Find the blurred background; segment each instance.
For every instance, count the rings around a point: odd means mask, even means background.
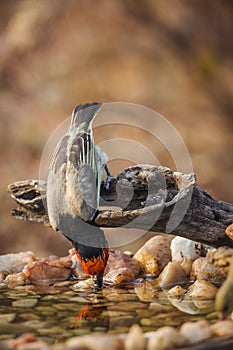
[[[0,178],[0,254],[32,249],[38,257],[50,254],[66,255],[69,244],[61,235],[36,223],[18,221],[9,215],[14,203],[7,192],[7,185],[14,181],[39,177],[40,158],[48,138],[55,128],[70,115],[75,105],[92,101],[110,102],[119,101],[131,102],[147,106],[159,112],[169,120],[182,136],[191,156],[199,187],[206,190],[215,198],[233,202],[233,172],[232,151],[233,129],[233,87],[232,62],[233,2],[229,0],[120,0],[116,1],[102,0],[68,0],[0,0]],[[173,164],[163,152],[163,147],[154,151],[161,164],[173,168]],[[128,165],[122,162],[121,169]],[[108,128],[107,132],[111,134],[112,130]]]

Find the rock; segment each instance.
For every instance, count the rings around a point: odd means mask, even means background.
[[[116,250],[110,250],[109,252],[109,256],[105,271],[105,274],[107,274],[114,269],[115,270],[123,268],[127,268],[131,270],[135,277],[135,279],[138,275],[140,270],[140,267],[137,261],[136,261],[130,256],[126,254]]]
[[[216,336],[218,336],[223,337],[221,336],[228,337],[232,337],[233,335],[233,321],[231,320],[222,320],[215,323],[216,324],[211,325],[211,329],[212,333]]]
[[[225,276],[227,275],[230,263],[233,257],[233,249],[229,247],[225,246],[224,247],[220,247],[216,249],[209,250],[206,257],[208,262],[218,268],[223,274]]]
[[[125,350],[144,350],[145,344],[145,340],[143,336],[143,333],[141,328],[138,324],[134,324],[130,329],[126,337],[125,342]]]
[[[169,262],[165,267],[161,273],[159,277],[159,286],[164,289],[168,289],[177,284],[182,284],[182,285],[188,282],[186,274],[183,269],[178,263],[174,262]]]
[[[201,247],[200,243],[195,242],[185,238],[176,236],[172,241],[171,244],[171,251],[172,261],[175,262],[179,263],[184,270],[187,276],[188,275],[189,275],[191,271],[193,261],[200,257],[201,253]]]
[[[168,296],[168,298],[172,305],[178,309],[179,310],[188,314],[194,315],[199,313],[200,311],[196,304],[193,300],[187,299],[183,299],[182,296],[178,298]]]
[[[38,300],[36,299],[18,299],[20,300],[13,301],[12,304],[13,307],[30,308],[32,308],[36,306],[38,302]]]
[[[145,281],[145,282],[141,284],[135,285],[134,289],[135,293],[139,298],[142,301],[146,302],[150,302],[153,300],[155,293],[155,289],[152,285],[152,284]]]
[[[80,281],[72,286],[71,288],[74,290],[90,289],[88,288],[93,287],[94,287],[94,282],[92,278],[88,278],[88,279]]]
[[[169,350],[174,348],[180,346],[187,344],[185,337],[180,334],[175,328],[168,326],[166,326],[159,329],[155,332],[151,332],[147,334],[144,334],[149,338],[148,341],[147,346],[147,350]]]
[[[214,300],[218,289],[216,289],[218,288],[209,282],[204,280],[196,280],[188,289],[189,294],[192,298],[193,299],[212,300]]]
[[[35,260],[35,255],[34,253],[30,251],[25,251],[27,252],[22,252],[14,254],[15,253],[2,255],[0,257],[0,271],[1,271],[7,274],[13,273],[17,273],[22,271],[25,265]]]
[[[16,315],[15,313],[10,313],[6,314],[1,314],[0,317],[0,322],[11,322],[15,319]]]
[[[0,283],[2,283],[5,278],[5,274],[2,272],[0,272]]]
[[[223,273],[216,267],[208,262],[206,258],[201,257],[194,261],[192,266],[192,270],[190,276],[191,280],[204,280],[208,281],[213,284],[217,285],[221,285],[225,279],[225,277]]]
[[[133,257],[134,260],[139,263],[141,269],[146,273],[151,274],[155,276],[159,276],[158,275],[171,259],[170,246],[171,238],[165,236],[160,235],[153,237],[149,240],[137,251]]]
[[[104,282],[110,282],[114,284],[112,285],[118,286],[125,283],[128,283],[135,280],[135,276],[132,270],[131,269],[126,267],[121,267],[123,268],[114,269],[110,270],[105,276],[104,278]]]
[[[208,322],[204,320],[200,321],[194,322],[187,322],[182,325],[180,329],[180,334],[186,338],[189,344],[192,344],[200,342],[208,339],[212,336],[212,332],[210,326]]]
[[[79,261],[74,248],[72,248],[68,250],[71,261],[72,261],[71,272],[75,277],[82,279],[88,278],[88,276],[83,269],[83,267],[81,265],[80,261]]]
[[[233,224],[232,224],[228,226],[226,230],[226,233],[231,240],[233,240]]]
[[[6,284],[15,286],[20,285],[18,286],[23,285],[24,285],[24,284],[26,280],[26,275],[22,272],[17,273],[9,274],[8,277],[7,275],[4,281]]]
[[[169,290],[168,289],[167,295],[172,298],[179,298],[183,296],[187,291],[187,290],[183,288],[179,285],[177,285],[175,286]]]
[[[37,260],[25,266],[23,271],[30,282],[35,285],[52,284],[58,281],[62,281],[66,279],[70,276],[72,263],[70,256],[62,258],[51,256],[50,257]]]
[[[17,350],[19,346],[24,345],[28,343],[31,343],[36,341],[37,339],[35,335],[31,333],[26,333],[22,335],[15,339],[11,341],[10,340],[10,344],[11,348],[17,348]]]
[[[118,350],[122,350],[124,347],[123,342],[124,341],[120,339],[113,335],[99,335],[93,334],[91,335],[86,335],[74,337],[66,341],[65,345],[67,349],[68,350],[72,349],[75,350],[81,349],[90,350],[101,350],[105,349]]]

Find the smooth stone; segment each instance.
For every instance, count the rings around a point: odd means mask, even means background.
[[[215,299],[216,294],[218,289],[216,289],[218,288],[209,282],[204,280],[200,280],[198,279],[188,288],[188,292],[192,299],[211,300]]]
[[[0,271],[11,273],[16,273],[21,272],[25,265],[35,260],[35,255],[34,253],[30,251],[25,251],[27,252],[14,253],[2,255],[0,257]]]
[[[58,304],[53,304],[53,308],[60,311],[64,311],[71,310],[71,311],[75,310],[75,304],[63,303],[56,303]]]
[[[201,257],[194,261],[192,266],[192,270],[190,276],[191,280],[205,280],[213,284],[217,285],[221,285],[225,279],[225,275],[216,267],[208,262],[206,258]]]
[[[166,326],[159,329],[155,332],[151,332],[147,334],[148,340],[147,346],[147,350],[164,350],[173,349],[180,346],[188,344],[187,343],[185,337],[180,334],[175,328],[168,326]]]
[[[38,320],[39,318],[39,316],[34,313],[20,313],[18,316],[22,319],[27,321],[28,319],[28,321],[31,320]]]
[[[36,299],[18,299],[20,300],[13,301],[12,304],[13,307],[30,308],[32,308],[36,306],[38,302],[38,300]]]
[[[194,344],[208,339],[212,337],[212,332],[210,326],[208,322],[204,320],[200,320],[202,321],[192,322],[187,322],[182,325],[180,329],[180,334],[184,336],[187,340],[189,344]]]
[[[15,319],[16,315],[16,313],[11,313],[7,314],[4,314],[0,315],[0,322],[8,322],[8,323],[13,321]]]
[[[178,263],[174,262],[169,262],[165,267],[159,277],[159,286],[164,289],[168,289],[177,284],[184,284],[188,282],[186,274],[183,269]]]
[[[201,245],[198,243],[182,237],[177,236],[172,240],[171,245],[171,249],[172,261],[175,262],[179,263],[187,275],[189,275],[191,271],[193,261],[199,257],[200,257],[201,253]]]
[[[84,280],[80,281],[77,283],[71,286],[71,289],[76,290],[90,289],[90,287],[94,287],[94,282],[92,278],[91,278]]]
[[[171,239],[172,238],[160,235],[151,238],[137,251],[133,257],[134,260],[139,263],[140,268],[146,273],[153,274],[151,275],[157,276],[167,264],[171,260],[170,245]]]
[[[135,324],[131,326],[124,342],[125,350],[144,350],[145,344],[145,340],[143,336],[143,333],[141,327],[137,324]]]
[[[14,286],[18,286],[16,285],[20,286],[24,285],[24,284],[26,280],[26,276],[23,272],[20,272],[16,273],[10,274],[5,278],[4,282],[9,285]]]
[[[74,350],[79,348],[82,349],[90,349],[101,350],[106,349],[117,350],[121,350],[124,348],[123,341],[115,336],[113,335],[100,335],[92,334],[91,336],[89,335],[85,335],[69,339],[65,344],[68,348],[70,350]]]
[[[169,290],[168,289],[167,295],[172,298],[179,298],[184,295],[187,291],[187,290],[183,288],[179,285],[177,285],[175,286]]]
[[[21,324],[8,323],[4,322],[0,322],[0,334],[20,334],[31,331],[29,330],[31,329]]]
[[[231,320],[221,320],[217,322],[214,324],[210,326],[211,330],[215,336],[226,337],[232,337],[233,335],[233,321]]]

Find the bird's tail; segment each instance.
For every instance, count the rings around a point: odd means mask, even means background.
[[[71,122],[70,127],[70,131],[74,129],[85,129],[82,131],[88,131],[86,130],[91,128],[91,126],[92,122],[97,113],[102,106],[102,103],[99,103],[95,102],[93,103],[81,104],[75,107],[72,114]]]

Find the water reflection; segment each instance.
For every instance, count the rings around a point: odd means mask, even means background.
[[[0,288],[0,340],[13,338],[26,332],[32,332],[39,338],[46,338],[52,343],[65,340],[73,336],[93,332],[114,334],[127,332],[134,323],[140,324],[144,332],[155,330],[164,325],[178,326],[187,321],[207,318],[213,321],[217,319],[217,315],[213,311],[214,301],[192,300],[187,294],[176,298],[169,295],[168,291],[163,291],[157,287],[152,279],[139,284],[126,286],[123,288],[107,287],[97,293],[89,290],[77,291],[73,289],[74,281],[70,281],[68,285],[50,286],[42,290],[36,287],[29,291],[25,286],[14,289],[9,289],[5,286]]]

